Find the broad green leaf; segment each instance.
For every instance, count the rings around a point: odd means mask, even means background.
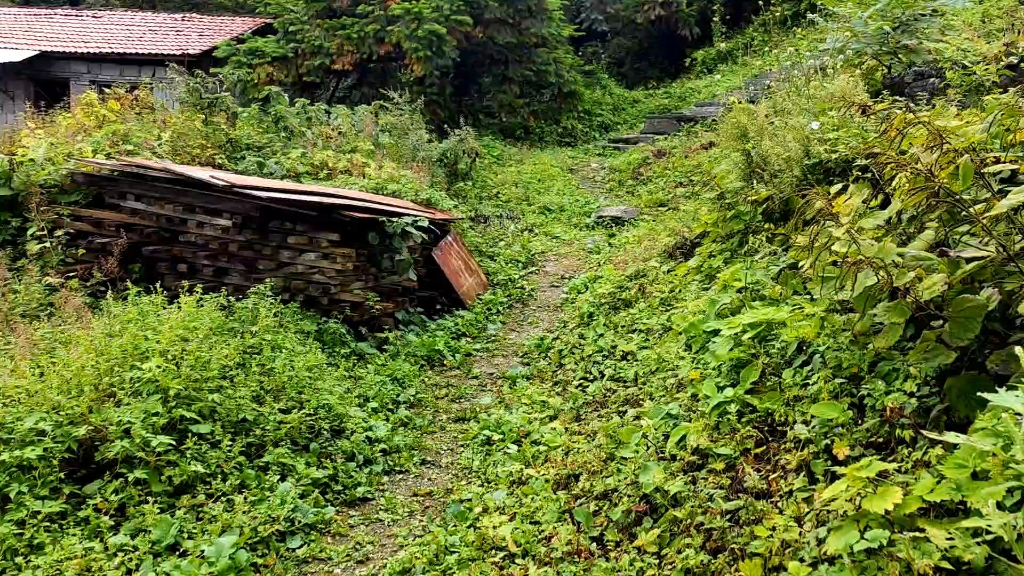
[[[993,502],[998,502],[1002,501],[1009,490],[1021,487],[1023,483],[1017,482],[1005,482],[1003,483],[988,483],[983,487],[973,486],[971,491],[966,494],[966,499],[971,506],[977,509],[983,509]]]
[[[879,473],[886,470],[890,470],[898,467],[897,464],[884,463],[873,457],[868,457],[852,465],[845,468],[844,470],[847,475],[855,476],[861,478],[874,478]]]
[[[247,566],[250,562],[251,556],[245,549],[237,549],[231,556],[232,560],[236,567],[243,567]]]
[[[157,547],[165,547],[173,542],[179,529],[179,523],[174,521],[171,517],[165,515],[159,517],[154,524],[151,534],[151,540]]]
[[[912,310],[905,300],[899,300],[883,302],[877,306],[872,310],[872,314],[877,321],[884,323],[896,323],[903,324],[912,314]]]
[[[105,480],[101,478],[90,483],[86,485],[82,488],[82,493],[87,496],[92,496],[98,493],[99,490],[105,482]]]
[[[874,543],[885,543],[891,534],[888,530],[880,529],[873,529],[864,533],[863,538],[868,541]]]
[[[234,549],[234,545],[239,536],[239,529],[231,529],[223,536],[214,540],[211,545],[205,547],[203,553],[205,558],[209,560],[217,560],[227,557]]]
[[[938,441],[947,442],[960,445],[970,445],[987,451],[993,449],[992,445],[983,441],[977,437],[949,431],[939,434],[932,433],[927,431],[920,432],[927,437]]]
[[[883,485],[876,490],[876,492],[863,498],[861,504],[864,509],[879,514],[883,514],[894,509],[895,506],[903,501],[903,493],[901,489],[892,485]]]
[[[653,483],[660,479],[663,474],[662,466],[657,462],[645,462],[642,466],[639,475],[639,480],[644,483],[650,482]]]
[[[1007,408],[1016,412],[1024,416],[1024,393],[1016,390],[1008,390],[1005,388],[1001,388],[993,393],[982,393],[980,395],[988,400],[993,405]]]
[[[809,409],[809,413],[813,416],[826,419],[835,419],[844,416],[846,411],[844,406],[834,401],[823,401],[815,404]]]
[[[911,489],[911,494],[917,496],[921,496],[930,492],[937,485],[938,481],[933,475],[926,471],[923,472],[921,477],[914,485]]]
[[[973,180],[975,172],[975,168],[973,163],[969,157],[965,156],[960,162],[958,172],[961,189],[967,189],[971,184]]]
[[[924,506],[924,500],[919,496],[911,495],[905,497],[903,501],[894,509],[894,514],[902,516],[906,516],[912,514]]]
[[[928,494],[923,495],[924,500],[931,502],[950,501],[956,502],[962,499],[961,495],[955,484],[952,480],[944,480]]]
[[[755,362],[747,366],[740,374],[740,385],[743,387],[747,387],[759,378],[762,369],[760,363]]]
[[[957,353],[936,342],[923,342],[915,347],[907,357],[912,362],[921,364],[925,368],[933,368],[946,365],[954,361],[957,357]]]
[[[573,509],[573,517],[586,529],[593,527],[594,520],[593,516],[589,508],[580,506]]]
[[[819,500],[823,502],[831,499],[842,494],[848,490],[850,486],[848,481],[845,479],[841,479],[833,483],[820,494]]]
[[[990,310],[994,309],[1002,299],[1002,295],[999,290],[999,289],[992,286],[988,286],[982,290],[980,296],[986,303],[989,311]]]
[[[702,384],[701,389],[702,393],[706,396],[710,397],[714,397],[718,395],[718,388],[712,381],[707,381]]]
[[[764,576],[764,560],[760,558],[751,558],[740,562],[738,567],[740,572],[743,576]]]
[[[809,576],[813,573],[812,569],[796,561],[790,561],[786,566],[787,576]]]
[[[986,366],[991,374],[1007,376],[1011,376],[1024,370],[1024,349],[1019,346],[1011,346],[995,352],[990,355],[986,362]]]
[[[983,217],[988,218],[1004,213],[1017,207],[1024,203],[1024,186],[1020,186],[1013,189],[989,211]]]
[[[677,425],[671,432],[666,446],[666,450],[670,450],[684,436],[688,433],[691,427],[688,423]]]
[[[210,424],[197,424],[193,425],[188,425],[189,430],[195,433],[200,434],[205,434],[211,432],[213,428]]]
[[[1004,171],[1009,170],[1017,170],[1021,167],[1017,164],[1007,163],[1001,163],[992,166],[986,167],[982,170],[985,173],[995,173]]]
[[[943,338],[949,344],[953,346],[963,346],[972,342],[980,331],[983,320],[988,310],[988,304],[983,298],[972,295],[962,295],[955,298],[949,306],[949,318]]]
[[[865,289],[878,283],[878,275],[873,269],[865,269],[858,273],[855,279],[852,295],[854,298],[861,294]]]
[[[846,520],[841,523],[832,530],[825,543],[825,550],[832,554],[839,554],[847,552],[850,548],[860,540],[860,533],[855,522],[851,520]]]
[[[889,348],[896,344],[902,336],[904,331],[904,323],[892,323],[885,325],[879,333],[873,338],[873,343],[876,348],[884,350]]]
[[[861,551],[861,550],[878,548],[887,542],[891,533],[889,531],[882,529],[873,529],[864,533],[863,538],[853,547],[854,551]]]
[[[948,478],[956,480],[969,480],[974,472],[981,463],[977,457],[978,453],[977,449],[969,445],[960,448],[952,454],[948,456],[938,468],[941,473]]]
[[[874,251],[873,257],[886,263],[896,262],[898,259],[898,246],[888,241],[886,241],[879,244]]]
[[[631,444],[639,441],[641,434],[641,429],[635,426],[626,426],[619,430],[618,437],[622,442]]]
[[[940,295],[946,291],[948,287],[948,275],[944,273],[937,273],[929,276],[922,281],[917,287],[918,294],[921,300],[926,301],[930,300]]]
[[[943,389],[946,400],[957,413],[966,418],[973,418],[977,412],[985,408],[988,402],[978,394],[985,392],[995,392],[995,383],[987,376],[972,372],[968,372],[960,375],[948,378],[945,383]]]
[[[0,186],[0,197],[15,195],[16,191],[13,188],[5,186]]]
[[[659,548],[658,540],[661,532],[661,528],[654,528],[639,537],[633,544],[633,545],[642,549],[647,552],[652,553],[657,552]]]

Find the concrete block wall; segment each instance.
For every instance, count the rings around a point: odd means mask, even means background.
[[[104,84],[121,82],[130,83],[138,83],[146,81],[159,82],[166,79],[168,67],[164,62],[144,60],[132,63],[113,61],[68,59],[40,56],[30,60],[32,73],[57,78],[67,78],[76,82],[87,82]]]
[[[165,62],[153,60],[141,60],[134,62],[127,62],[57,58],[40,56],[31,60],[31,73],[40,77],[57,78],[66,78],[70,82],[71,94],[74,97],[97,85],[109,85],[121,83],[136,84],[147,82],[153,85],[154,95],[160,100],[173,107],[172,92],[161,85],[168,81],[168,66]]]
[[[168,86],[168,63],[157,60],[116,61],[73,59],[52,57],[41,55],[17,64],[0,64],[0,128],[17,124],[33,97],[32,78],[51,80],[65,80],[69,82],[72,99],[95,87],[123,83],[132,84],[151,83],[155,97],[171,108],[176,107],[173,91]]]
[[[17,69],[13,67],[0,65],[0,130],[15,125],[25,112],[32,95],[32,86],[30,81],[19,74]]]

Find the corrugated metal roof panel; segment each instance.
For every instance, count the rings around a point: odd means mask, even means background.
[[[473,257],[456,231],[452,230],[433,250],[432,254],[464,304],[469,305],[489,287],[485,274]]]

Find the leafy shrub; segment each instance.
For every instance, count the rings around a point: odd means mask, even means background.
[[[816,7],[813,2],[685,1],[615,0],[611,1],[576,0],[566,5],[567,18],[578,29],[572,43],[585,61],[602,66],[616,79],[629,88],[675,78],[690,67],[707,73],[726,61],[726,52],[735,52],[740,46],[764,41],[771,36],[772,28],[795,24]],[[751,29],[742,33],[744,40],[737,42],[726,42],[728,34],[751,25]]]
[[[683,0],[619,0],[611,2],[597,2],[590,0],[576,0],[569,5],[569,18],[583,34],[576,39],[577,45],[591,62],[605,67],[611,75],[631,88],[651,82],[674,78],[684,70],[687,57],[696,49],[712,43],[712,15],[710,3],[704,2],[689,3]]]
[[[314,340],[318,323],[294,309],[283,307],[264,290],[236,302],[221,296],[183,296],[171,305],[160,295],[129,294],[126,298],[106,301],[96,315],[84,321],[45,325],[19,337],[33,342],[31,356],[13,354],[17,336],[5,336],[0,393],[5,407],[0,423],[5,455],[0,470],[3,512],[0,566],[12,571],[93,573],[107,568],[115,557],[129,572],[246,571],[273,556],[308,545],[313,534],[330,520],[335,506],[364,496],[381,473],[410,464],[411,438],[403,430],[417,425],[408,408],[416,399],[415,391],[373,368],[373,360],[354,353],[354,341],[341,340],[350,349],[325,350]]]
[[[562,111],[574,108],[579,97],[578,65],[564,38],[569,32],[560,11],[543,2],[458,1],[426,0],[409,3],[362,1],[342,6],[288,0],[267,3],[262,12],[275,18],[276,36],[250,39],[219,49],[230,69],[252,71],[250,96],[259,96],[255,87],[280,84],[311,100],[332,103],[365,104],[380,99],[384,90],[408,90],[415,98],[423,98],[427,115],[435,127],[459,127],[463,122],[510,137],[529,138],[536,125],[556,118]]]
[[[638,203],[660,193],[658,204],[671,210],[622,233],[616,244],[632,259],[595,270],[570,284],[564,323],[532,343],[526,373],[505,383],[504,402],[478,417],[465,462],[481,480],[458,495],[442,519],[392,566],[392,573],[514,570],[525,566],[571,574],[730,573],[791,575],[941,573],[1017,574],[1024,563],[1021,427],[1024,415],[1020,339],[1019,219],[1021,208],[1021,102],[1017,94],[991,95],[975,108],[871,100],[863,77],[822,68],[809,78],[796,78],[757,106],[734,106],[712,134],[688,133],[610,161],[610,190]],[[682,262],[668,251],[682,238],[701,239]]]

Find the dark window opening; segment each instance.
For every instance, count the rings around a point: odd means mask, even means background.
[[[140,84],[121,82],[95,82],[94,86],[97,92],[101,94],[111,91],[116,88],[124,90],[127,94],[133,94],[137,93],[140,87]]]
[[[66,80],[39,80],[33,80],[33,94],[32,101],[35,109],[39,111],[46,111],[69,102],[71,93],[70,88],[70,82]]]

